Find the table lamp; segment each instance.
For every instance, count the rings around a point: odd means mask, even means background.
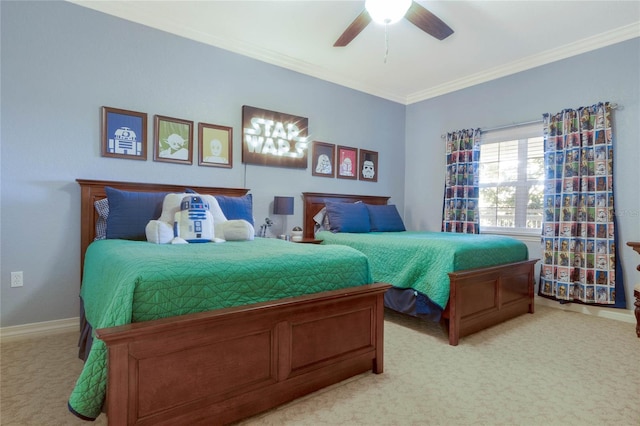
[[[286,220],[286,216],[294,214],[294,197],[275,196],[273,204],[273,215],[284,215],[283,226],[283,234],[288,235],[287,231]]]

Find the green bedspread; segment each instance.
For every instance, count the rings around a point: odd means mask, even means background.
[[[103,240],[92,243],[87,250],[85,257],[83,283],[81,291],[86,317],[94,329],[228,307],[238,306],[365,284],[373,282],[367,257],[350,247],[325,247],[318,245],[297,244],[280,240],[259,238],[253,241],[177,245],[158,245],[145,242],[118,240]],[[94,339],[92,347],[69,401],[69,408],[76,414],[89,419],[99,416],[106,392],[106,345],[98,339]]]
[[[394,287],[411,288],[418,291],[442,308],[446,307],[449,297],[449,272],[528,260],[528,250],[525,244],[513,238],[503,236],[409,231],[404,232],[340,233],[335,234],[327,231],[316,233],[317,238],[323,240],[323,244],[350,246],[364,253],[369,259],[374,281],[391,283]]]

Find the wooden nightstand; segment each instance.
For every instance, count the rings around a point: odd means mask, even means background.
[[[321,244],[322,242],[323,241],[318,239],[312,238],[302,238],[302,239],[297,241],[291,240],[291,241],[296,243],[311,244]]]

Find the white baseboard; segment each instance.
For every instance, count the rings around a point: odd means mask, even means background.
[[[0,342],[2,342],[24,338],[29,338],[66,332],[79,331],[79,317],[65,319],[41,322],[0,328]]]
[[[79,317],[65,319],[41,322],[15,326],[4,327],[0,328],[0,342],[2,342],[24,338],[29,338],[60,333],[79,331]],[[577,304],[561,304],[555,301],[535,295],[535,304],[539,306],[544,306],[567,311],[575,312],[631,323],[636,323],[634,310],[630,309],[620,309],[606,308]]]
[[[635,324],[636,320],[634,310],[630,309],[626,309],[606,308],[598,306],[592,306],[575,303],[560,304],[559,302],[535,295],[534,305],[538,305],[550,307],[567,311],[575,312],[626,322]]]

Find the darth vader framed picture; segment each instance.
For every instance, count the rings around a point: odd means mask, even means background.
[[[335,175],[335,145],[329,143],[314,141],[313,144],[312,169],[312,176],[328,177],[333,178]]]

